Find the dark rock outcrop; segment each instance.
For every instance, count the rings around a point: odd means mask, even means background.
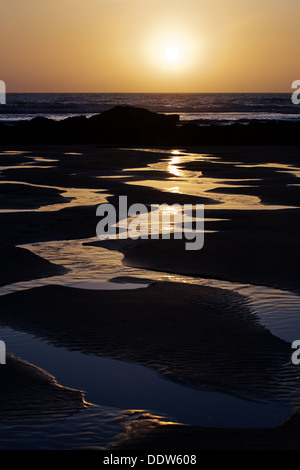
[[[226,126],[209,123],[179,123],[179,115],[166,115],[152,112],[146,109],[127,106],[119,106],[89,118],[85,116],[70,117],[60,121],[56,121],[42,117],[37,117],[29,121],[24,121],[11,125],[0,123],[0,144],[94,144],[123,146],[128,145],[290,145],[297,145],[300,132],[300,122],[293,122],[259,121],[246,124],[241,122]]]
[[[166,140],[170,140],[174,133],[179,119],[178,115],[167,115],[155,113],[142,108],[137,108],[126,106],[119,106],[95,116],[88,118],[84,116],[73,117],[60,121],[56,121],[42,117],[37,117],[29,121],[20,122],[12,126],[10,125],[0,124],[0,144],[16,143],[25,144],[85,144],[89,143],[126,145],[133,144],[163,144]]]

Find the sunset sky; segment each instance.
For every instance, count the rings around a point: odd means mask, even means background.
[[[290,92],[293,80],[300,79],[299,62],[300,27],[300,0],[295,0],[0,0],[1,10],[0,50],[0,79],[6,81],[7,92]]]

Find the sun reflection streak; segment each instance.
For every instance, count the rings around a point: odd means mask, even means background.
[[[175,157],[172,157],[169,163],[168,168],[169,173],[173,175],[178,177],[183,176],[183,171],[178,168],[179,167],[175,165],[179,163],[180,163],[180,158],[177,156],[173,156]]]

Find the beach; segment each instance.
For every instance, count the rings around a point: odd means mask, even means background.
[[[1,449],[46,448],[116,450],[182,450],[298,449],[299,401],[298,367],[291,360],[291,343],[299,337],[297,320],[299,288],[298,278],[299,254],[299,146],[282,143],[278,145],[247,145],[246,141],[241,145],[186,145],[170,144],[171,131],[164,142],[148,146],[148,133],[137,138],[137,144],[115,145],[57,142],[36,145],[18,142],[1,146],[0,213],[1,226],[0,315],[0,338],[6,341],[8,361],[0,370],[3,375],[0,414]],[[143,368],[157,375],[162,384],[168,383],[198,392],[219,393],[240,401],[247,417],[247,406],[274,406],[272,423],[267,417],[257,421],[236,421],[238,410],[229,407],[225,424],[217,426],[218,407],[214,405],[216,419],[211,426],[204,411],[196,411],[191,425],[183,402],[179,417],[158,401],[151,409],[135,407],[125,409],[117,402],[90,401],[83,383],[80,389],[75,381],[55,377],[56,364],[65,351],[92,359],[101,358]],[[96,238],[96,210],[99,204],[109,203],[117,207],[120,196],[127,196],[128,204],[143,204],[148,208],[153,204],[204,204],[204,247],[197,251],[187,251],[184,239],[122,239],[100,240]],[[22,333],[52,348],[56,359],[42,367],[43,355],[32,362],[24,345],[24,357],[15,355],[14,347],[22,352]],[[282,323],[291,327],[292,335],[278,334],[272,323],[272,308]],[[277,307],[274,292],[287,301],[281,308]],[[102,371],[90,368],[90,375],[99,374],[98,385],[101,390]],[[34,444],[34,429],[40,429],[39,442]],[[66,440],[59,440],[62,422]],[[21,421],[24,431],[12,432]],[[107,392],[122,395],[122,388]],[[29,428],[28,438],[24,439],[26,422]],[[85,441],[85,429],[92,429]],[[135,378],[129,388],[135,389]]]
[[[1,4],[0,155],[0,455],[14,466],[92,467],[203,466],[207,456],[211,466],[258,465],[264,450],[277,460],[278,451],[300,451],[300,438],[300,83],[298,57],[300,3],[295,1],[233,1],[77,0],[13,2],[5,0]]]

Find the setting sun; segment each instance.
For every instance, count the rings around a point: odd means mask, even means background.
[[[171,23],[166,21],[164,27],[155,29],[153,25],[147,30],[143,32],[144,39],[140,43],[139,55],[144,65],[143,70],[147,70],[154,86],[155,83],[160,83],[161,89],[167,89],[170,91],[175,91],[194,76],[193,71],[205,63],[207,54],[207,41],[204,36],[197,34],[195,30],[189,30],[178,22]]]
[[[298,79],[297,47],[300,35],[299,24],[300,3],[295,0],[274,0],[270,3],[257,0],[240,2],[236,0],[201,2],[193,0],[88,0],[84,3],[80,0],[64,0],[16,2],[1,0],[1,13],[5,21],[1,26],[1,78],[11,92],[71,92],[194,92],[257,91],[268,92],[289,90],[291,81]],[[59,47],[53,47],[54,41]],[[279,66],[280,60],[285,65]]]
[[[173,62],[178,61],[180,58],[180,52],[178,48],[174,46],[169,46],[165,51],[165,56],[168,61]]]

